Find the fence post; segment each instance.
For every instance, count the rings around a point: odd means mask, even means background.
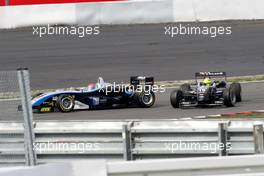
[[[23,114],[24,118],[24,137],[25,149],[26,165],[31,166],[36,165],[36,155],[33,146],[33,144],[35,140],[35,136],[33,128],[33,116],[31,102],[30,82],[29,77],[29,73],[28,69],[24,68],[19,68],[21,69],[17,69],[19,85],[22,103]]]
[[[255,154],[262,154],[264,153],[263,140],[263,125],[261,124],[257,124],[259,125],[254,125],[253,127],[254,143]]]
[[[123,147],[124,150],[123,151],[123,159],[126,161],[132,160],[132,155],[131,148],[132,150],[131,134],[130,129],[132,124],[133,123],[129,122],[128,123],[123,125],[122,130]]]
[[[227,125],[228,127],[227,123],[219,123],[218,126],[218,132],[219,144],[224,147],[219,151],[219,156],[226,156],[227,154]]]

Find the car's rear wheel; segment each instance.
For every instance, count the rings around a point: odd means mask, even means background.
[[[225,89],[223,93],[224,99],[224,105],[226,105],[228,107],[234,107],[236,103],[236,95],[234,89],[231,89],[231,87],[226,89]]]
[[[182,90],[175,89],[177,90],[173,90],[170,95],[170,100],[171,104],[174,108],[178,108],[182,107],[180,105],[183,98],[183,94]]]
[[[241,102],[242,100],[241,92],[242,92],[241,84],[239,83],[232,83],[230,86],[231,89],[233,89],[236,95],[236,100],[237,102]]]
[[[73,97],[69,95],[65,94],[63,94],[59,96],[57,100],[57,108],[62,112],[69,112],[73,111],[75,105],[75,101]]]
[[[155,96],[154,92],[150,91],[151,92],[141,92],[136,94],[136,99],[139,106],[143,108],[149,108],[153,106],[155,102]]]

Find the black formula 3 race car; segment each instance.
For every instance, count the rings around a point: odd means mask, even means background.
[[[70,112],[75,110],[92,109],[105,109],[119,107],[137,107],[148,108],[152,106],[155,102],[155,95],[151,88],[154,83],[154,77],[146,77],[136,76],[130,78],[130,85],[121,85],[115,84],[105,83],[101,77],[99,77],[98,82],[90,84],[88,86],[76,89],[70,90],[57,90],[53,92],[40,93],[32,96],[32,106],[33,112],[39,112],[37,113],[58,111],[63,112]]]
[[[233,107],[238,102],[242,102],[241,92],[242,92],[240,83],[231,83],[230,86],[227,82],[226,73],[224,72],[196,72],[195,75],[195,83],[191,85],[192,84],[185,84],[181,85],[179,89],[174,90],[171,92],[170,99],[171,105],[175,108],[193,107],[202,106],[220,106],[224,105],[227,107]]]

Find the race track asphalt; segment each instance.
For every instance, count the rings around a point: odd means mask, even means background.
[[[98,76],[103,76],[107,82],[120,81],[127,82],[132,75],[149,75],[153,76],[158,80],[167,80],[188,79],[193,78],[194,72],[199,71],[225,71],[231,76],[257,74],[264,74],[264,21],[237,21],[231,22],[194,23],[190,23],[190,26],[232,26],[232,35],[218,36],[214,38],[200,35],[179,36],[172,38],[164,34],[164,27],[169,24],[124,25],[126,26],[101,26],[100,35],[91,37],[81,38],[74,36],[59,35],[55,36],[45,36],[41,38],[32,34],[33,28],[26,28],[7,30],[0,30],[0,70],[13,70],[19,67],[28,67],[31,72],[31,84],[33,89],[56,88],[75,86],[84,86],[89,82],[93,82],[97,80]],[[172,24],[173,27],[179,24]]]
[[[120,109],[100,110],[96,110],[88,111],[90,110],[72,112],[70,113],[59,113],[61,112],[38,114],[34,114],[34,119],[37,120],[111,120],[116,119],[120,120],[133,119],[178,119],[188,117],[219,114],[226,113],[248,111],[264,109],[264,82],[260,83],[242,84],[243,96],[243,101],[235,106],[237,107],[228,108],[224,107],[195,108],[187,109],[175,109],[171,107],[169,99],[170,93],[173,89],[167,89],[165,93],[161,93],[157,94],[156,104],[151,108],[126,108]],[[0,115],[0,120],[22,120],[23,118],[22,114],[17,112],[17,104],[13,102],[9,102],[6,106],[6,108],[1,108]],[[0,103],[1,106],[5,104]]]
[[[231,76],[259,74],[264,74],[264,21],[235,21],[232,22],[192,23],[189,25],[210,26],[232,26],[232,35],[225,36],[221,36],[214,38],[207,36],[196,35],[186,36],[180,36],[172,38],[164,35],[164,26],[169,24],[130,25],[124,26],[101,26],[101,34],[98,36],[82,38],[70,36],[47,36],[40,38],[37,36],[32,35],[32,28],[26,28],[6,30],[0,30],[0,70],[13,70],[19,67],[26,67],[30,69],[31,77],[31,85],[32,89],[58,88],[76,86],[85,86],[90,82],[94,82],[100,75],[107,81],[128,82],[130,75],[147,75],[154,76],[156,80],[167,80],[192,79],[195,71],[225,71]],[[83,120],[93,119],[97,120],[110,119],[155,119],[178,118],[221,113],[242,111],[246,111],[264,108],[264,83],[254,83],[252,84],[243,84],[244,94],[244,101],[234,108],[205,108],[182,110],[178,110],[174,109],[170,106],[169,99],[170,90],[163,94],[157,94],[157,103],[153,108],[147,109],[136,108],[93,111],[83,111],[66,114],[59,113],[39,114],[35,114],[35,119],[40,120]],[[22,120],[22,115],[16,112],[17,102],[9,103],[1,102],[2,110],[6,112],[0,112],[0,120]]]

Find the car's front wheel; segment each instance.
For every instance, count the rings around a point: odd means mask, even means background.
[[[173,90],[170,95],[170,99],[171,105],[175,108],[180,108],[181,106],[181,102],[183,98],[183,94],[182,90],[178,89],[180,90],[177,89],[175,90]]]
[[[65,94],[63,94],[59,96],[57,100],[57,108],[62,112],[69,112],[73,111],[75,105],[75,101],[73,97],[69,95]]]
[[[230,86],[231,89],[233,89],[236,95],[236,100],[237,102],[241,102],[242,100],[241,92],[242,92],[241,84],[239,83],[232,83]]]
[[[234,89],[228,88],[226,89],[225,89],[223,93],[224,99],[224,105],[228,106],[226,107],[231,107],[235,106],[236,102],[236,95]]]

